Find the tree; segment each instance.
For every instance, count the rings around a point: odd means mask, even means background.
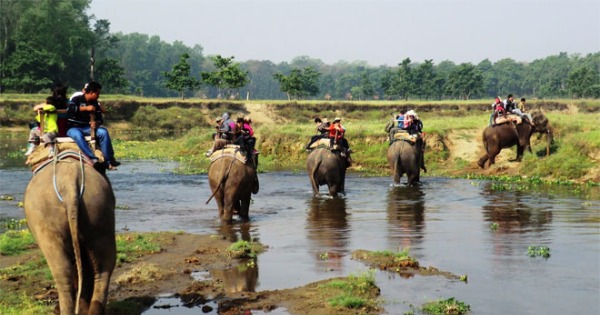
[[[110,34],[110,22],[107,20],[100,19],[102,20],[97,20],[94,26],[93,34],[90,52],[90,79],[94,81],[94,70],[96,58],[97,55],[101,55],[109,49],[113,47],[118,42],[118,38],[115,36]]]
[[[434,95],[436,90],[435,81],[436,74],[435,73],[432,58],[419,65],[414,72],[414,79],[415,93],[422,99],[428,99]]]
[[[573,98],[595,98],[600,97],[600,74],[594,69],[586,67],[581,67],[571,72],[568,77],[567,82],[567,88]]]
[[[459,65],[456,69],[451,72],[446,83],[446,90],[451,94],[460,98],[460,99],[467,100],[474,94],[481,92],[483,88],[483,77],[480,71],[476,67],[469,63],[464,63]]]
[[[167,79],[165,86],[169,89],[177,91],[182,99],[184,99],[184,92],[187,90],[194,91],[201,83],[190,75],[190,69],[191,67],[187,61],[190,57],[188,53],[184,53],[180,58],[180,62],[174,66],[172,72],[163,72],[164,77]]]
[[[119,61],[115,59],[109,58],[107,59],[103,59],[98,62],[97,71],[97,81],[101,83],[103,87],[103,92],[110,93],[124,93],[127,89],[129,85],[128,80],[124,78],[125,72],[124,68],[119,65]]]
[[[411,94],[415,91],[415,87],[413,75],[412,70],[410,66],[411,62],[410,58],[405,58],[399,66],[397,80],[395,84],[396,85],[396,89],[401,96],[402,96],[404,100],[407,100]]]
[[[274,74],[274,78],[279,82],[282,91],[288,95],[288,99],[302,99],[308,96],[315,96],[319,91],[319,78],[321,74],[312,67],[307,67],[302,70],[302,69],[295,68],[291,70],[289,75],[284,75],[281,73]]]
[[[224,58],[217,54],[216,56],[209,58],[213,61],[216,71],[210,72],[201,72],[202,81],[209,85],[217,87],[220,95],[223,92],[230,98],[234,96],[233,91],[246,85],[248,81],[248,72],[242,70],[239,63],[234,63],[233,61],[234,57]]]

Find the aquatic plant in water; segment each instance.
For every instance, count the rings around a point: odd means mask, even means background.
[[[550,256],[550,248],[549,248],[545,246],[529,246],[527,251],[529,256],[532,257],[538,257],[549,258]]]

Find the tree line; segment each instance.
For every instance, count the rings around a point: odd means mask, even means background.
[[[234,56],[205,56],[201,45],[189,47],[179,41],[167,44],[158,37],[137,33],[110,33],[110,22],[86,13],[92,0],[0,0],[0,92],[35,93],[47,90],[53,83],[60,82],[78,90],[86,82],[93,79],[102,83],[104,92],[156,97],[240,98],[263,99],[429,100],[489,98],[511,94],[533,98],[600,98],[600,52],[584,55],[561,53],[529,62],[518,62],[509,58],[493,62],[487,59],[476,64],[429,60],[414,62],[408,57],[400,58],[397,66],[371,66],[363,61],[350,62],[340,61],[334,64],[326,64],[320,60],[306,56],[295,57],[291,62],[274,63],[267,60],[252,60],[236,62]]]

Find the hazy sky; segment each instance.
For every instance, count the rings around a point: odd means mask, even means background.
[[[237,61],[256,60],[270,60],[276,63],[287,61],[299,56],[309,56],[330,64],[340,61],[367,61],[371,66],[396,65],[408,57],[415,63],[431,58],[436,64],[444,60],[477,63],[487,58],[494,62],[504,58],[527,62],[564,52],[583,55],[600,51],[600,0],[316,0],[93,0],[90,12],[98,18],[111,21],[111,32],[138,33],[157,36],[169,43],[178,40],[191,47],[196,44],[203,46],[205,55],[235,56]]]

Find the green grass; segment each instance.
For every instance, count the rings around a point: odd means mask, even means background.
[[[118,234],[116,235],[117,255],[117,263],[133,262],[138,258],[144,255],[155,253],[162,251],[162,247],[161,244],[165,241],[164,236],[169,234],[168,232],[166,233],[132,233]]]
[[[51,314],[54,307],[54,303],[46,300],[35,300],[34,296],[39,293],[40,288],[51,287],[53,282],[51,274],[46,262],[41,256],[35,257],[23,263],[2,269],[0,269],[0,280],[5,281],[8,279],[19,279],[19,282],[23,284],[19,290],[0,289],[0,314]]]
[[[240,240],[227,247],[226,251],[230,257],[239,258],[256,258],[258,254],[264,250],[263,246],[259,243],[255,242],[251,242]]]
[[[329,295],[333,297],[326,299],[330,306],[335,307],[354,309],[366,307],[375,307],[376,303],[370,296],[370,294],[376,287],[375,283],[374,270],[370,270],[361,274],[350,274],[347,278],[334,280],[328,282],[320,285],[318,288]]]
[[[470,306],[461,301],[455,299],[452,297],[447,299],[441,299],[433,301],[430,301],[422,305],[422,311],[427,314],[436,315],[458,315],[467,314],[470,310]]]
[[[29,249],[36,247],[34,238],[30,231],[26,229],[22,230],[9,230],[4,233],[0,237],[0,255],[7,255],[5,256],[17,255]]]

